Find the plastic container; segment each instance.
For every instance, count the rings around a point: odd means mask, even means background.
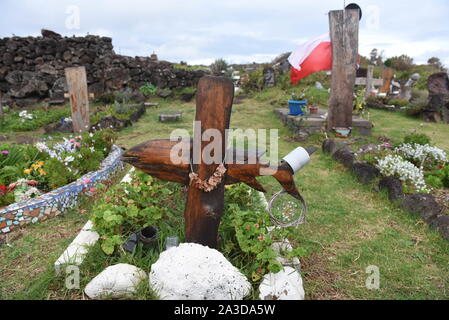
[[[307,100],[298,101],[290,100],[288,101],[290,112],[289,110],[289,115],[304,115],[304,113],[303,109],[307,104]]]
[[[289,164],[293,171],[295,173],[302,169],[310,160],[310,156],[308,152],[304,148],[300,147],[298,147],[292,151],[282,159]]]
[[[156,227],[152,226],[148,226],[139,231],[137,235],[138,239],[144,246],[145,247],[150,247],[155,245],[158,241],[158,231]]]

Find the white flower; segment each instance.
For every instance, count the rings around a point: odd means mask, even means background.
[[[406,159],[418,163],[422,166],[427,163],[431,166],[435,165],[435,162],[439,163],[440,162],[446,162],[448,161],[446,153],[442,150],[436,147],[431,146],[427,144],[423,145],[414,143],[410,144],[403,144],[394,150],[401,155]]]
[[[422,192],[426,193],[431,191],[427,187],[424,179],[424,175],[422,169],[417,167],[412,163],[408,161],[397,155],[388,155],[377,162],[376,166],[380,171],[383,176],[394,176],[404,182],[409,182],[415,187],[418,192]]]
[[[33,119],[33,115],[28,113],[26,110],[24,110],[19,113],[19,117],[23,118],[24,119],[29,119],[29,120]]]
[[[67,162],[72,162],[76,159],[72,156],[69,156],[65,158],[64,161]]]

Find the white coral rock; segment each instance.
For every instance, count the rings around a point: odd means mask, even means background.
[[[158,261],[152,265],[150,275],[150,287],[154,289],[161,299],[170,300],[241,300],[250,293],[251,285],[243,274],[236,268],[218,251],[202,245],[191,243],[184,243],[177,247],[173,247],[161,253]]]
[[[88,283],[84,291],[91,299],[116,298],[122,298],[127,297],[135,293],[137,287],[140,282],[147,279],[147,274],[141,269],[129,264],[116,264],[118,265],[109,266]]]

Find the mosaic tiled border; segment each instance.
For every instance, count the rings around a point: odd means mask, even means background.
[[[79,196],[88,191],[98,183],[108,179],[113,174],[118,171],[123,169],[124,166],[119,157],[123,154],[123,150],[119,147],[114,145],[110,154],[102,162],[98,171],[92,172],[86,174],[76,181],[31,200],[24,202],[18,202],[10,205],[0,210],[0,234],[8,233],[14,229],[29,223],[35,223],[58,215],[69,208],[74,207],[77,203]]]

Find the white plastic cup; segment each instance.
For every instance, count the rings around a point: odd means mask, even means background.
[[[310,157],[307,151],[302,147],[298,147],[292,151],[282,159],[288,163],[293,170],[294,174],[300,170],[310,161]]]

